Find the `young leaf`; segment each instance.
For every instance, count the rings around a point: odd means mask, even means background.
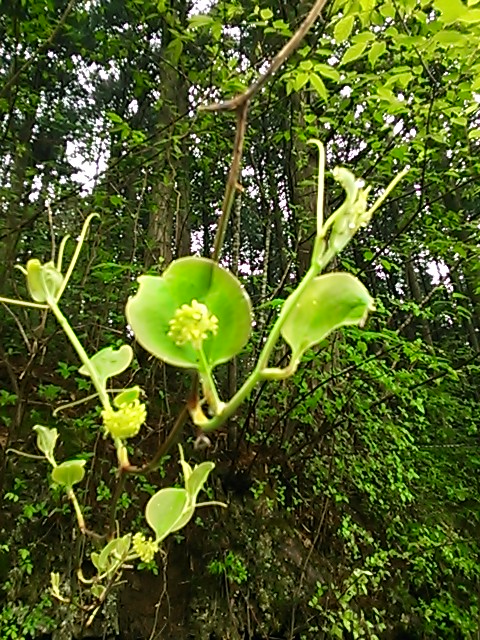
[[[161,541],[170,533],[176,529],[176,525],[180,520],[188,508],[189,501],[187,491],[182,488],[166,488],[160,490],[151,497],[146,506],[145,513],[147,522],[156,534],[156,540]]]
[[[133,349],[128,345],[123,345],[117,350],[113,347],[107,347],[96,353],[90,360],[97,373],[97,375],[102,384],[105,385],[106,380],[121,373],[127,369],[131,362],[133,357]],[[89,376],[90,374],[84,364],[78,371],[83,375]]]
[[[70,488],[75,484],[81,482],[84,477],[85,473],[84,467],[86,462],[85,460],[70,460],[62,463],[52,470],[52,478],[55,482],[64,486]]]
[[[206,461],[195,467],[189,478],[186,482],[186,488],[191,501],[195,503],[198,495],[206,481],[211,471],[215,468],[214,462]]]
[[[357,278],[347,273],[330,273],[315,278],[305,290],[296,305],[287,316],[281,331],[282,335],[292,350],[292,360],[297,363],[304,352],[310,347],[320,342],[338,327],[354,324],[361,324],[365,321],[368,311],[373,309],[373,300],[364,286]]]
[[[37,445],[51,465],[55,467],[56,463],[54,456],[54,451],[58,437],[58,432],[56,428],[51,429],[40,425],[37,425],[33,427],[37,434]]]
[[[130,404],[139,399],[141,390],[139,386],[135,386],[127,389],[125,389],[115,396],[113,403],[115,407],[119,409],[126,404]]]
[[[202,345],[208,363],[211,367],[229,360],[243,348],[249,337],[251,329],[251,306],[249,298],[241,284],[233,275],[210,259],[193,257],[187,257],[172,262],[162,276],[143,276],[139,278],[140,287],[135,296],[129,299],[126,308],[126,316],[138,342],[149,352],[168,363],[179,367],[196,368],[198,364],[198,355],[190,342],[180,345],[169,336],[170,323],[178,309],[185,305],[191,305],[194,299],[203,305],[218,319],[218,330],[207,337]]]

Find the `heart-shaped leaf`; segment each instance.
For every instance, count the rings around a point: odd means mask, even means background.
[[[81,482],[85,474],[84,466],[86,462],[85,460],[70,460],[62,463],[52,470],[52,477],[55,482],[64,486],[70,488],[75,484]]]
[[[90,362],[94,368],[101,383],[104,387],[108,378],[118,375],[127,369],[131,362],[133,357],[133,349],[128,345],[122,345],[118,350],[113,347],[107,347],[96,353],[90,360]],[[79,368],[79,372],[83,375],[89,376],[90,374],[84,364]]]
[[[188,495],[186,490],[182,488],[166,488],[159,491],[151,497],[146,506],[145,512],[146,520],[155,533],[157,542],[163,540],[168,534],[174,530],[177,523],[183,516],[185,511],[188,507]]]
[[[169,323],[173,318],[176,311],[184,305],[191,305],[193,300],[205,305],[210,313],[218,319],[218,329],[216,334],[208,335],[202,345],[207,361],[211,367],[229,360],[243,348],[249,338],[252,320],[250,300],[240,282],[229,272],[210,259],[194,257],[187,257],[172,262],[162,276],[142,276],[138,279],[140,286],[136,295],[129,299],[126,308],[127,319],[139,343],[149,352],[168,363],[179,367],[196,368],[198,364],[198,354],[190,343],[179,346],[168,334],[170,329]]]
[[[338,327],[355,324],[360,326],[365,320],[369,311],[374,309],[373,300],[362,283],[352,275],[347,273],[330,273],[315,278],[307,287],[294,307],[287,316],[281,330],[282,335],[292,350],[292,361],[297,362],[308,348],[320,342]]]
[[[39,425],[32,427],[37,434],[37,445],[51,465],[55,467],[56,463],[54,456],[54,451],[58,437],[58,432],[56,428],[50,428]]]

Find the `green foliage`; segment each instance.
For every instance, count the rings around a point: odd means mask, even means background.
[[[241,174],[221,260],[247,291],[255,311],[243,327],[252,337],[214,370],[191,360],[178,372],[145,355],[124,325],[125,300],[137,297],[137,278],[160,278],[190,252],[210,257],[232,148],[234,117],[202,108],[209,102],[227,100],[258,77],[303,20],[312,3],[216,2],[197,16],[179,2],[32,3],[3,3],[0,105],[1,165],[0,276],[2,299],[33,299],[33,309],[1,305],[0,394],[0,448],[4,527],[1,533],[0,577],[5,585],[0,637],[48,634],[56,623],[24,623],[46,592],[48,572],[59,571],[57,597],[68,600],[80,560],[70,542],[72,517],[80,518],[68,489],[45,482],[45,465],[17,453],[38,456],[32,425],[56,426],[56,447],[39,446],[50,462],[88,458],[85,478],[72,488],[85,529],[85,558],[106,548],[87,527],[118,539],[131,535],[128,566],[153,566],[151,540],[132,537],[145,530],[144,505],[160,488],[175,485],[178,466],[171,460],[147,469],[154,450],[179,439],[180,432],[168,433],[187,398],[195,421],[213,432],[208,452],[187,449],[200,468],[204,455],[217,464],[215,496],[225,490],[231,507],[223,519],[204,510],[201,531],[182,530],[182,550],[167,538],[161,546],[174,576],[178,557],[186,588],[169,578],[165,596],[181,605],[184,632],[200,640],[248,633],[264,637],[359,635],[370,637],[474,638],[478,627],[478,349],[480,320],[478,211],[480,58],[479,5],[473,0],[330,0],[306,39],[250,104]],[[327,173],[325,242],[340,248],[331,267],[363,282],[377,309],[361,331],[352,323],[337,333],[316,331],[339,317],[332,299],[321,299],[335,311],[304,336],[300,367],[294,373],[288,344],[297,344],[310,315],[298,316],[286,345],[280,338],[290,322],[284,307],[323,248],[314,219],[314,159],[306,143],[312,136],[325,141],[328,168],[352,167],[373,185],[372,199],[407,164],[409,175],[368,227],[349,238],[351,219],[342,203],[341,186],[351,189],[344,204],[360,206],[363,186],[348,173]],[[68,634],[72,618],[82,626],[101,603],[101,635],[117,635],[118,628],[106,629],[119,587],[122,553],[110,555],[110,574],[99,580],[90,564],[69,605],[42,609]],[[249,582],[209,580],[207,565],[211,558],[220,563],[240,548]],[[89,367],[106,345],[109,354],[131,345],[135,355],[128,368],[107,379]],[[101,215],[87,244],[57,243],[53,236],[78,236],[78,225],[93,210]],[[137,574],[143,607],[164,615],[163,604],[149,603],[150,582]],[[178,637],[175,606],[161,634]],[[83,351],[57,330],[66,318]],[[130,620],[139,621],[133,597],[121,601]],[[200,388],[190,391],[189,368],[198,369]],[[154,623],[142,615],[141,637],[150,637]],[[44,316],[47,297],[62,314]],[[166,340],[177,306],[166,320],[161,340]],[[206,443],[205,435],[196,430],[198,449]],[[14,278],[21,263],[27,280]],[[272,329],[278,334],[263,352]]]
[[[228,551],[223,558],[224,559],[212,560],[208,566],[208,571],[213,575],[224,575],[226,579],[239,585],[247,581],[248,581],[248,571],[241,557],[237,555],[232,551]]]

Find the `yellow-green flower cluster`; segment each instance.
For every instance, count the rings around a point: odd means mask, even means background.
[[[140,558],[143,562],[148,563],[152,561],[159,548],[159,544],[151,538],[147,540],[144,534],[137,532],[133,537],[132,542],[133,548],[135,552]]]
[[[175,313],[169,324],[170,329],[167,335],[180,347],[190,342],[195,349],[200,349],[203,342],[207,338],[209,333],[216,335],[218,328],[218,320],[216,316],[210,313],[206,305],[194,299],[190,305],[186,304],[182,305]]]
[[[146,419],[146,406],[137,399],[132,402],[124,404],[117,410],[110,408],[102,411],[102,418],[105,429],[112,437],[122,439],[133,437],[137,434],[144,423]]]

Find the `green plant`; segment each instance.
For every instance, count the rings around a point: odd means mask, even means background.
[[[239,585],[247,581],[248,579],[248,571],[241,557],[230,550],[224,555],[223,559],[212,560],[208,566],[208,570],[211,575],[224,575],[226,579]]]
[[[366,206],[369,190],[346,169],[336,168],[332,174],[345,190],[346,200],[324,223],[323,217],[324,151],[319,141],[314,141],[319,150],[317,233],[309,270],[299,285],[285,301],[252,371],[237,393],[226,403],[220,399],[213,375],[213,367],[234,357],[244,346],[249,338],[252,321],[250,301],[239,280],[211,260],[191,257],[174,261],[161,276],[140,276],[140,290],[127,302],[126,315],[138,341],[155,356],[173,365],[197,369],[204,394],[188,405],[192,420],[205,431],[217,428],[232,415],[260,380],[283,380],[295,374],[303,354],[338,327],[363,324],[369,310],[373,309],[373,300],[358,279],[347,273],[319,274],[361,227],[367,225],[372,215],[406,172],[400,173],[371,207]],[[90,378],[100,401],[104,435],[112,438],[116,449],[120,474],[134,470],[129,460],[127,440],[137,435],[145,422],[147,414],[139,386],[117,391],[111,403],[107,381],[127,370],[134,356],[130,345],[117,343],[89,356],[58,305],[73,272],[90,223],[95,218],[93,213],[85,222],[67,272],[62,275],[62,259],[68,237],[61,242],[57,261],[44,264],[32,258],[23,270],[33,303],[1,298],[1,302],[51,310],[82,361],[79,373]],[[197,503],[197,498],[215,464],[205,461],[193,469],[185,460],[180,446],[180,459],[185,486],[160,489],[149,498],[144,515],[156,537],[147,539],[141,532],[113,537],[100,553],[92,552],[91,559],[98,572],[94,579],[81,578],[96,600],[92,605],[92,620],[113,584],[118,582],[123,566],[137,558],[147,564],[151,562],[162,541],[185,526],[192,519],[196,506],[222,504],[217,502]],[[37,445],[51,466],[51,479],[64,489],[74,508],[79,528],[84,535],[89,533],[74,487],[84,479],[86,459],[82,457],[57,463],[55,453],[58,434],[57,429],[36,425]],[[284,368],[269,368],[269,360],[281,336],[291,349],[290,363]],[[246,578],[234,556],[226,555],[225,568],[238,582]],[[47,400],[54,400],[63,390],[55,385],[46,385],[41,392]],[[119,491],[113,506],[126,509],[132,504],[128,493]],[[52,594],[63,602],[58,574],[52,573]],[[72,370],[61,366],[62,377],[70,377]],[[105,489],[99,485],[99,500],[108,497]],[[284,503],[284,495],[279,488],[279,500]]]

